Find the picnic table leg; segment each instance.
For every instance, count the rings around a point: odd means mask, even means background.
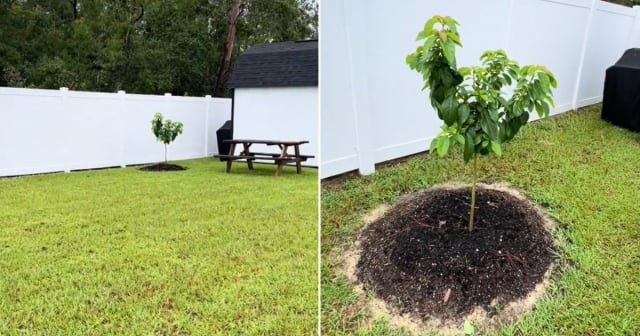
[[[227,161],[225,173],[230,173],[231,166],[233,161],[230,157]],[[235,149],[235,143],[232,143],[230,146],[229,155],[232,156],[234,155]]]
[[[244,143],[243,146],[244,150],[244,154],[245,156],[249,156],[250,151],[249,149],[251,145],[251,143]],[[253,164],[252,160],[248,159],[247,158],[247,162],[248,168],[249,170],[253,170]]]
[[[277,162],[276,175],[276,176],[280,176],[281,175],[282,167],[284,164],[284,160],[280,160]],[[287,152],[288,146],[286,145],[282,145],[281,148],[281,153],[280,157],[281,159],[285,159],[287,156]]]
[[[299,145],[295,145],[294,150],[295,148],[295,154],[296,170],[297,174],[301,174],[301,161],[299,149]]]

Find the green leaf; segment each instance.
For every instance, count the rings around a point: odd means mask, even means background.
[[[496,121],[498,121],[498,110],[495,108],[490,108],[488,112],[489,112],[489,117],[490,115],[491,120]]]
[[[459,134],[454,134],[452,137],[452,139],[461,145],[464,145],[465,141],[465,139],[462,135],[458,133]]]
[[[550,112],[550,108],[548,104],[546,102],[542,101],[540,104],[542,109],[542,114],[539,114],[540,117],[544,117],[548,116]]]
[[[550,80],[550,84],[552,88],[556,88],[557,87],[557,83],[555,78],[552,73],[548,72],[547,73],[547,74]]]
[[[412,62],[416,55],[413,53],[408,55],[407,55],[405,60],[406,62],[406,64],[411,65]],[[413,69],[414,67],[412,66],[411,68]]]
[[[502,151],[501,148],[500,143],[496,142],[497,141],[492,141],[491,144],[491,149],[496,155],[496,156],[500,157],[502,155]]]
[[[459,36],[457,33],[450,31],[446,32],[445,31],[446,36],[453,41],[454,41],[455,44],[459,46],[463,46],[462,45],[460,41]]]
[[[432,153],[436,152],[437,146],[438,146],[438,142],[439,138],[437,137],[431,141],[429,152]]]
[[[425,50],[429,51],[435,43],[436,41],[436,35],[432,33],[432,34],[427,37],[422,47],[425,48],[422,50]]]
[[[455,43],[452,41],[449,41],[445,42],[441,42],[441,45],[443,53],[450,67],[454,69],[456,68],[455,55]]]
[[[468,335],[472,335],[475,333],[475,329],[473,325],[468,321],[465,321],[464,324],[463,330],[465,334],[465,335],[470,336]]]
[[[459,23],[454,19],[448,16],[445,16],[442,20],[449,28],[454,29]]]
[[[450,145],[450,141],[449,137],[445,136],[440,136],[438,139],[437,150],[438,154],[440,157],[444,157],[448,152]]]
[[[416,41],[419,41],[426,38],[427,36],[427,34],[425,30],[419,32],[416,38]]]
[[[550,80],[548,76],[544,73],[540,73],[539,72],[538,77],[540,84],[540,86],[542,90],[545,94],[550,91]]]
[[[454,124],[458,120],[457,111],[457,103],[453,95],[448,95],[445,99],[439,106],[439,112],[441,112],[442,119],[446,124],[450,126]]]
[[[464,103],[464,104],[459,105],[458,112],[458,123],[461,127],[468,120],[470,113],[470,108],[468,104]]]
[[[432,30],[434,29],[434,25],[440,21],[439,17],[437,16],[435,16],[431,18],[424,24],[423,31]]]
[[[538,115],[541,116],[543,115],[543,111],[542,106],[539,101],[535,101],[534,105],[535,107],[535,109]]]
[[[464,157],[464,161],[467,162],[473,157],[475,150],[475,146],[472,134],[466,133],[465,136],[464,152],[463,157]]]

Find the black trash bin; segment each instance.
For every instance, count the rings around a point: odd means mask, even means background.
[[[231,120],[227,120],[216,132],[217,136],[217,140],[218,150],[219,154],[228,154],[230,149],[230,144],[222,142],[226,140],[232,139],[233,133],[233,125]],[[221,161],[225,161],[228,159],[220,158]]]
[[[618,126],[626,128],[633,131],[640,132],[640,49],[628,49],[617,62],[606,70],[601,117],[605,120],[610,122]]]

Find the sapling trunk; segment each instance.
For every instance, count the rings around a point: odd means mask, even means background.
[[[475,207],[476,195],[477,173],[477,156],[475,153],[473,156],[473,178],[472,183],[471,198],[470,217],[468,227],[468,232],[472,232],[474,228],[474,221]]]
[[[165,163],[166,163],[168,162],[167,157],[167,144],[165,144]]]

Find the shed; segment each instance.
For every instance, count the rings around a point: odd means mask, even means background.
[[[305,40],[265,44],[253,46],[241,54],[236,62],[228,87],[233,90],[233,138],[239,138],[286,140],[308,140],[309,144],[301,145],[301,153],[316,156],[305,163],[310,166],[318,166],[318,142],[318,40]],[[263,149],[273,151],[273,147]]]

